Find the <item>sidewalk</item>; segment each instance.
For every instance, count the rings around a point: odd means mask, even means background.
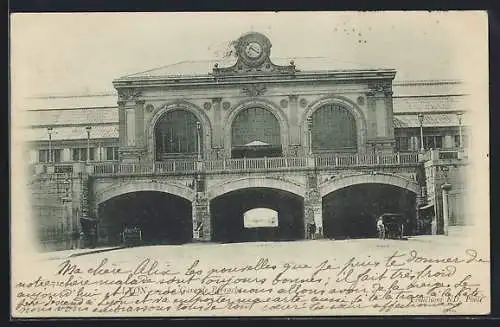
[[[79,249],[65,250],[52,252],[40,253],[40,257],[44,260],[61,260],[88,254],[97,253],[115,250],[125,248],[125,246],[115,246],[113,247],[100,247],[92,249],[88,248],[83,249]]]

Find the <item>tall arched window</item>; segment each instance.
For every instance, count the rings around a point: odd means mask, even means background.
[[[254,157],[277,156],[281,156],[281,138],[279,122],[272,112],[262,108],[256,107],[242,110],[235,118],[231,126],[232,138],[232,157]]]
[[[188,111],[179,109],[170,111],[160,117],[155,127],[155,144],[156,160],[162,160],[171,157],[193,157],[197,155],[198,147],[198,138],[197,123],[198,121],[195,115]],[[202,144],[202,127],[200,125],[199,137],[201,146]]]
[[[312,116],[312,146],[313,152],[319,153],[329,151],[344,152],[349,152],[356,151],[357,147],[357,131],[355,118],[347,109],[340,105],[334,104],[328,104],[321,107],[314,112]]]

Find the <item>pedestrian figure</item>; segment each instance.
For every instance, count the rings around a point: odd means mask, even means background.
[[[315,235],[316,229],[315,223],[310,223],[309,226],[309,231],[310,239],[315,239]]]
[[[94,225],[96,224],[92,224],[89,231],[90,240],[91,244],[90,243],[91,248],[95,248],[97,244],[97,227]]]
[[[379,217],[377,221],[377,229],[379,238],[385,239],[385,228],[382,217]]]

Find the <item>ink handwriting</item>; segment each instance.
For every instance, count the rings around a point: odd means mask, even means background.
[[[181,315],[189,313],[221,315],[229,313],[244,315],[254,312],[276,314],[311,313],[330,315],[347,309],[351,313],[367,313],[400,314],[413,310],[431,310],[449,314],[466,305],[477,305],[488,301],[487,285],[483,285],[472,272],[487,268],[488,260],[482,257],[476,249],[466,249],[460,256],[427,256],[415,250],[404,252],[397,249],[386,256],[374,257],[369,255],[350,256],[346,259],[329,255],[321,260],[282,262],[269,258],[259,258],[252,262],[241,264],[215,264],[202,258],[177,263],[173,258],[143,258],[135,262],[119,263],[110,258],[104,258],[92,263],[68,259],[58,264],[50,274],[19,281],[14,284],[14,308],[17,313],[32,314],[64,313],[77,315],[126,314],[134,315],[139,313],[161,315],[176,314]]]

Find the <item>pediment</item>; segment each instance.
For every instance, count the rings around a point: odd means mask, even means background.
[[[297,71],[294,63],[292,60],[289,65],[283,66],[274,64],[270,58],[270,54],[272,45],[269,39],[263,34],[255,32],[251,32],[241,36],[239,39],[234,42],[235,51],[234,52],[237,58],[237,60],[235,64],[229,67],[219,67],[218,64],[214,64],[212,75],[216,77],[220,77],[227,76],[269,73],[284,74],[293,74]]]

